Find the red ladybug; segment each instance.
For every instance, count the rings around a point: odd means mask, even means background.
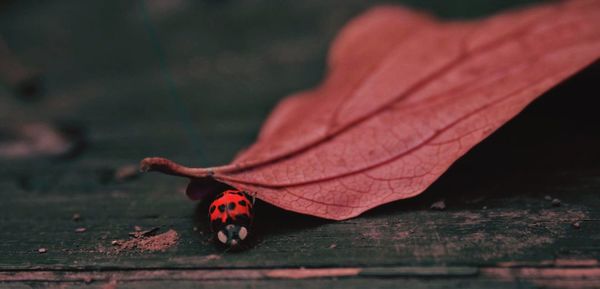
[[[237,246],[248,237],[249,231],[253,217],[253,199],[245,192],[237,190],[227,190],[218,195],[209,207],[209,216],[212,231],[215,235],[215,239],[224,245],[232,247]]]

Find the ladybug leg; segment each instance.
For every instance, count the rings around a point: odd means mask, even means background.
[[[256,200],[256,194],[258,193],[254,192],[252,193],[249,194],[249,195],[252,199],[252,205],[254,205]]]

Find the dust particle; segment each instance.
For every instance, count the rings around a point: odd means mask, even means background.
[[[556,207],[560,207],[561,205],[561,201],[559,199],[555,198],[553,199],[552,200],[552,206]]]
[[[572,222],[572,226],[576,229],[580,229],[581,225],[581,221],[577,221],[573,223]]]
[[[82,233],[87,231],[88,230],[84,227],[78,227],[80,228],[76,228],[75,231],[77,233]]]
[[[207,261],[213,260],[217,260],[221,259],[221,256],[215,254],[212,254],[205,256],[205,260],[209,260]]]
[[[36,251],[38,251],[38,253],[43,254],[47,252],[47,249],[45,248],[40,248]]]
[[[72,215],[72,220],[75,221],[79,221],[81,219],[81,215],[78,213],[76,213]]]
[[[430,209],[437,210],[444,210],[446,207],[445,201],[443,200],[441,200],[434,203],[430,206]]]
[[[338,246],[335,244],[331,244],[329,247],[329,249],[334,249]]]
[[[132,180],[140,176],[140,173],[138,165],[133,165],[129,164],[131,165],[125,165],[120,167],[115,170],[113,177],[115,181],[119,182],[123,182],[127,181]]]

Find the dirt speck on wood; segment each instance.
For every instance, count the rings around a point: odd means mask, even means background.
[[[221,259],[221,256],[219,255],[214,254],[210,254],[210,255],[205,256],[205,260],[217,260]]]
[[[142,228],[138,226],[135,226],[134,229],[136,231],[128,233],[130,236],[135,238],[148,237],[155,234],[159,229],[159,227],[155,227],[148,230],[142,230]]]
[[[552,206],[557,207],[561,206],[561,201],[559,199],[555,198],[554,198],[551,203],[552,203]]]
[[[132,238],[128,240],[116,240],[111,242],[112,246],[117,246],[117,252],[136,250],[143,251],[164,251],[173,246],[177,244],[179,237],[178,233],[175,230],[171,229],[166,232],[161,234],[151,236],[140,234],[139,237],[132,236]]]
[[[439,200],[431,205],[430,208],[434,210],[444,210],[446,207],[445,201],[443,200]]]
[[[125,165],[120,167],[115,170],[113,177],[115,181],[119,182],[123,182],[127,181],[132,180],[140,176],[140,172],[139,168],[137,164],[135,165],[131,164],[129,165]]]

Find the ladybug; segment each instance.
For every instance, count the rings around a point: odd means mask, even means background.
[[[249,231],[253,218],[253,210],[254,198],[251,198],[249,194],[243,191],[235,190],[227,190],[217,195],[209,207],[209,218],[212,231],[216,239],[222,244],[231,247],[235,247],[239,245],[248,237]]]

